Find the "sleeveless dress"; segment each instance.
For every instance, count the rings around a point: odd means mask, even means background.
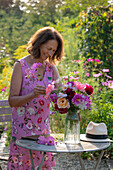
[[[30,150],[22,148],[16,145],[16,140],[22,138],[20,137],[25,137],[34,135],[49,134],[49,111],[50,103],[49,99],[44,99],[44,95],[40,95],[40,96],[31,100],[31,101],[24,105],[20,107],[13,107],[12,122],[11,138],[10,149],[10,153],[8,161],[8,165],[7,170],[31,170],[31,163],[29,151]],[[21,63],[23,77],[22,80],[22,85],[21,89],[20,96],[25,95],[31,92],[37,84],[43,87],[46,83],[46,86],[52,82],[53,80],[53,70],[52,65],[49,64],[51,63],[46,62],[46,68],[43,79],[41,82],[31,71],[31,67],[28,66],[27,62],[23,59],[22,58],[19,62]],[[45,170],[51,170],[51,167],[55,166],[55,162],[54,158],[52,154],[47,152],[45,158],[42,169]],[[39,167],[43,154],[43,152],[37,151],[32,151],[33,160],[35,168],[35,170]]]

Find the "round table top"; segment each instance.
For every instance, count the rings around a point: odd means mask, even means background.
[[[103,143],[89,142],[80,141],[80,143],[78,144],[72,145],[74,144],[66,144],[62,142],[58,142],[57,144],[53,145],[49,146],[51,145],[41,145],[36,142],[36,141],[24,139],[20,139],[16,141],[16,144],[21,147],[31,150],[41,151],[46,152],[61,153],[61,152],[64,153],[69,153],[69,152],[71,153],[89,151],[95,151],[105,149],[110,146],[110,142]]]

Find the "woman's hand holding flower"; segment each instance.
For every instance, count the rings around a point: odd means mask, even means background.
[[[43,86],[36,85],[34,89],[34,96],[37,97],[40,95],[45,95],[46,93],[46,88],[47,87]]]

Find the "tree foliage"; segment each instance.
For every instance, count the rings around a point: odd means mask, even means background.
[[[12,3],[13,5],[13,0],[0,0],[0,9],[4,9],[5,10],[10,7],[11,7]]]

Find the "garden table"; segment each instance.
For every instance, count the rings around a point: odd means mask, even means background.
[[[74,145],[71,144],[71,145],[63,143],[64,142],[60,142],[56,144],[51,146],[49,145],[41,145],[36,142],[36,141],[29,139],[31,140],[27,139],[20,139],[16,141],[16,144],[21,147],[28,149],[29,149],[30,156],[32,165],[31,170],[35,170],[32,156],[31,150],[41,151],[44,152],[41,162],[40,167],[37,169],[39,170],[43,169],[42,168],[43,163],[45,155],[46,155],[46,152],[59,153],[78,153],[80,165],[81,165],[82,170],[85,170],[85,167],[83,159],[81,157],[81,153],[84,152],[96,151],[101,150],[101,151],[97,160],[96,164],[94,168],[94,170],[97,170],[99,164],[104,153],[104,150],[108,147],[110,146],[110,142],[102,143],[98,142],[100,143],[94,142],[96,143],[92,142],[88,142],[82,141],[78,144]]]

